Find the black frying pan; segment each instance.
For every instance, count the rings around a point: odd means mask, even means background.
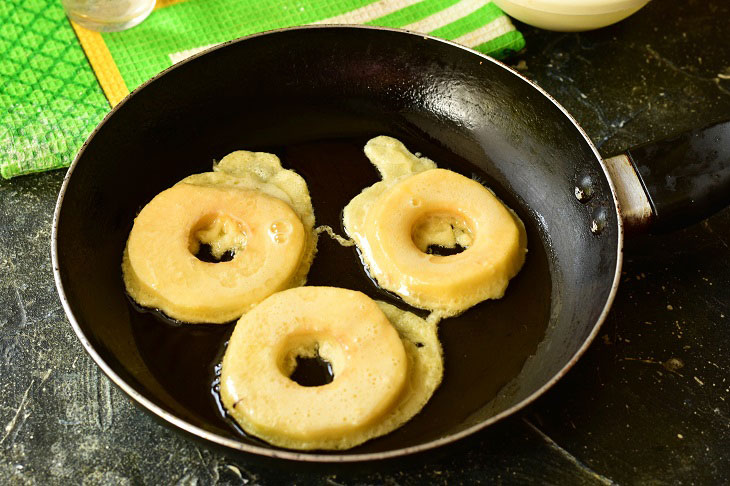
[[[56,283],[66,312],[86,350],[114,383],[150,412],[168,424],[212,443],[260,457],[323,463],[395,458],[447,444],[473,433],[524,407],[555,383],[572,366],[593,339],[612,302],[620,274],[624,226],[668,227],[690,222],[730,202],[730,130],[720,125],[604,161],[578,124],[545,92],[495,60],[446,41],[399,31],[357,27],[316,27],[277,31],[235,41],[169,69],[129,96],[101,123],[83,147],[64,181],[54,219],[53,256]],[[318,224],[329,224],[341,232],[340,211],[354,195],[378,179],[361,150],[370,136],[391,135],[445,167],[473,177],[491,187],[527,224],[529,243],[528,260],[502,300],[485,302],[439,325],[445,352],[445,380],[420,415],[394,433],[344,452],[300,452],[277,449],[242,433],[220,412],[214,391],[215,370],[233,326],[174,326],[159,315],[135,307],[125,295],[120,268],[122,250],[136,213],[156,194],[189,174],[210,170],[213,161],[236,149],[270,151],[304,176],[310,187]],[[397,298],[378,289],[366,276],[353,248],[343,248],[323,236],[308,283],[352,288],[405,307]]]

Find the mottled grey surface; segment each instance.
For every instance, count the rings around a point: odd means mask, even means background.
[[[50,222],[62,175],[61,171],[0,182],[0,442],[0,484],[276,484],[437,484],[480,483],[531,484],[722,484],[730,477],[730,389],[727,357],[730,350],[730,213],[727,209],[706,222],[672,235],[641,237],[628,242],[622,282],[616,301],[599,338],[565,379],[525,412],[509,419],[428,463],[381,472],[289,472],[280,467],[255,465],[247,457],[230,458],[173,433],[138,409],[102,375],[81,347],[63,313],[55,291],[50,262]],[[730,6],[725,0],[679,2],[656,1],[630,19],[611,28],[584,34],[547,33],[524,27],[529,49],[513,61],[528,77],[536,80],[578,118],[604,155],[612,155],[632,145],[730,117],[730,47],[727,37]]]

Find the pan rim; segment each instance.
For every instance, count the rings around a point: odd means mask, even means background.
[[[183,431],[221,446],[238,451],[266,457],[308,463],[330,464],[351,463],[391,459],[436,449],[476,433],[525,408],[541,396],[567,373],[591,345],[608,314],[616,295],[622,267],[624,230],[616,190],[603,159],[594,144],[584,130],[567,110],[548,93],[535,83],[505,64],[489,56],[467,47],[445,39],[396,28],[343,24],[320,24],[284,28],[266,31],[231,40],[205,50],[169,67],[137,87],[107,113],[83,143],[65,175],[59,193],[53,215],[51,237],[51,257],[55,285],[64,311],[74,331],[86,352],[114,384],[143,408],[165,422]],[[518,403],[483,421],[456,433],[417,445],[387,451],[356,454],[344,454],[335,452],[331,454],[302,452],[251,445],[207,431],[188,422],[165,410],[138,392],[117,374],[96,351],[84,333],[74,315],[62,284],[58,256],[58,229],[61,210],[70,179],[80,159],[90,142],[103,125],[135,94],[169,72],[205,54],[246,40],[283,32],[312,30],[315,29],[344,29],[392,32],[420,37],[425,40],[439,42],[471,53],[509,72],[528,84],[552,102],[575,127],[593,152],[608,182],[613,200],[617,224],[617,250],[615,271],[611,288],[600,314],[587,338],[571,358],[551,379]]]

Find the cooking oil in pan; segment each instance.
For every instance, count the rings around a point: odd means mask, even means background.
[[[464,420],[488,403],[504,385],[517,376],[527,358],[534,353],[546,330],[550,309],[551,283],[545,245],[539,228],[526,209],[509,193],[493,183],[487,172],[436,145],[398,133],[398,137],[413,151],[421,152],[439,165],[485,182],[510,207],[516,211],[525,224],[528,237],[528,255],[522,270],[510,283],[504,298],[481,303],[457,317],[446,319],[439,324],[439,335],[444,351],[444,379],[437,391],[419,414],[398,430],[352,449],[353,453],[375,452],[410,446],[442,437],[458,429]],[[259,445],[264,443],[246,434],[225,413],[217,393],[220,363],[234,324],[216,325],[188,325],[165,321],[158,313],[144,311],[132,305],[133,331],[141,356],[152,374],[165,390],[184,410],[184,418],[209,431]],[[341,209],[364,188],[378,181],[379,175],[362,152],[368,137],[353,139],[341,139],[261,149],[277,154],[285,167],[295,169],[308,183],[318,225],[327,225],[344,235],[341,222]],[[377,287],[363,268],[355,247],[344,247],[323,233],[319,238],[318,251],[309,274],[307,284],[334,286],[362,291],[374,299],[382,300],[425,316],[425,312],[408,307],[398,297]],[[313,365],[310,372],[321,375],[322,370]]]

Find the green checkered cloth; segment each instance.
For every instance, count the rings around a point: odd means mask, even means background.
[[[524,39],[499,9],[488,0],[159,0],[158,7],[141,25],[126,31],[101,34],[95,38],[111,56],[112,71],[118,72],[116,86],[122,85],[122,95],[176,62],[213,45],[235,38],[275,28],[316,23],[361,24],[403,28],[450,39],[491,55],[502,58],[524,47]],[[116,102],[105,83],[100,66],[93,63],[94,55],[86,51],[99,75],[95,76],[58,0],[0,0],[0,171],[3,178],[68,166],[85,139],[110,108],[103,86],[112,103]],[[80,34],[85,49],[90,49]]]
[[[59,1],[37,0],[0,0],[0,176],[7,178],[22,174],[67,166],[87,136],[109,110],[109,104],[101,90],[69,23]]]

